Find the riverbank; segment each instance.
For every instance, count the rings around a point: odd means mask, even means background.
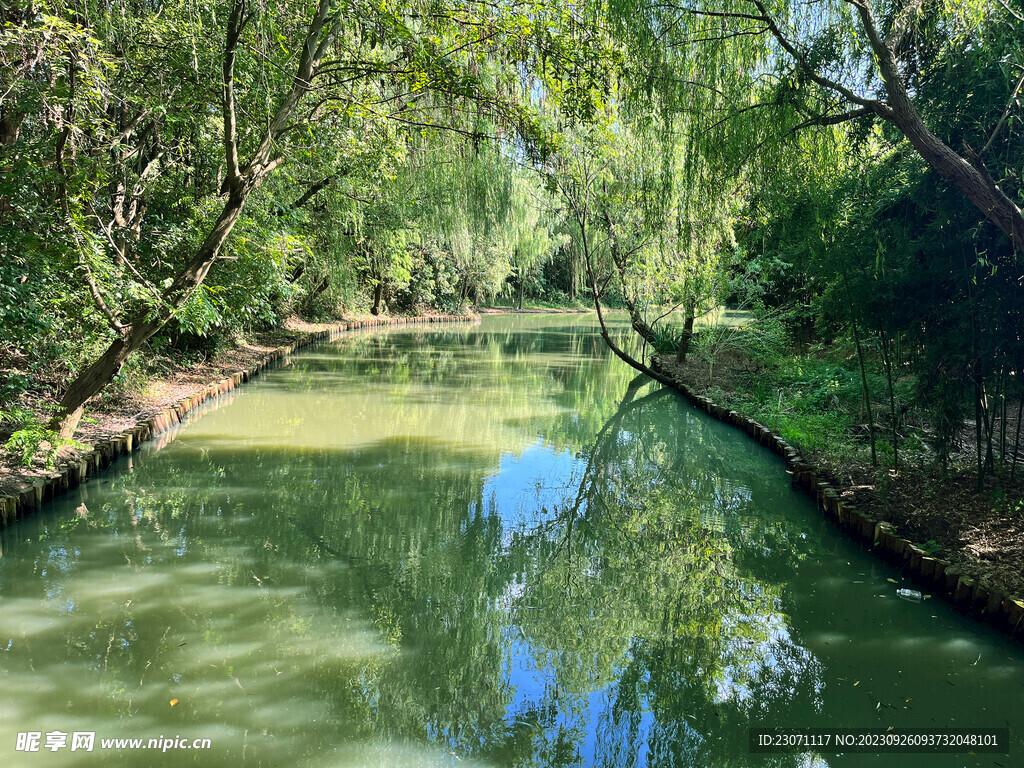
[[[30,464],[22,465],[20,453],[12,449],[0,450],[0,497],[17,495],[25,492],[33,483],[50,477],[61,467],[80,462],[93,450],[93,446],[113,439],[183,402],[209,391],[219,382],[243,372],[250,372],[283,350],[292,350],[321,339],[327,335],[365,324],[430,322],[433,316],[382,318],[355,316],[336,323],[315,323],[292,317],[276,328],[253,333],[202,361],[164,358],[151,367],[160,374],[149,376],[138,386],[108,393],[91,403],[74,436],[75,446],[65,446],[48,462],[49,445],[44,441],[38,448]],[[58,392],[55,387],[43,385],[20,398],[19,407],[31,411],[39,423],[56,402]],[[0,447],[6,445],[12,431],[9,424],[0,437]]]
[[[778,399],[768,407],[758,407],[755,390],[764,387],[765,374],[740,356],[723,356],[716,360],[712,371],[708,361],[693,355],[681,366],[672,355],[658,358],[661,369],[698,396],[707,397],[726,409],[756,420],[795,448],[807,463],[819,469],[818,476],[838,490],[841,499],[874,519],[894,526],[893,535],[911,541],[916,547],[990,591],[1019,597],[1024,596],[1024,487],[1019,471],[1011,482],[1007,475],[986,479],[985,489],[978,493],[972,466],[964,460],[952,464],[946,475],[924,457],[905,454],[899,472],[891,468],[891,454],[882,457],[882,466],[873,466],[865,455],[864,441],[838,415],[825,409],[805,414],[791,401],[786,387],[778,388]]]
[[[592,315],[494,315],[472,323],[358,333],[290,355],[228,396],[200,408],[184,427],[169,430],[2,535],[4,641],[9,744],[27,721],[121,737],[127,717],[140,736],[214,737],[208,768],[255,760],[285,766],[297,753],[330,764],[342,751],[360,765],[436,764],[441,761],[526,763],[568,738],[603,744],[595,758],[584,749],[578,768],[621,765],[653,738],[694,765],[719,765],[723,754],[746,756],[749,729],[765,722],[793,722],[812,729],[876,720],[881,727],[1004,727],[1024,735],[1024,715],[1017,706],[1024,677],[1022,649],[934,600],[900,600],[896,576],[816,513],[790,485],[775,456],[757,448],[744,432],[694,413],[672,392],[643,382],[605,348]],[[899,768],[992,768],[990,756],[900,756]],[[492,692],[516,688],[527,693],[494,708]],[[632,331],[619,319],[614,338],[626,341]],[[380,751],[366,744],[366,733],[382,734]],[[642,721],[642,729],[604,726]],[[613,695],[594,695],[595,680]]]

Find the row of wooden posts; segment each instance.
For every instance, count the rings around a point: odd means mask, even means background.
[[[842,498],[839,492],[780,435],[755,421],[693,392],[684,384],[656,365],[656,369],[668,377],[689,402],[715,418],[735,426],[785,460],[793,485],[798,486],[813,499],[824,515],[853,539],[894,565],[924,591],[947,599],[963,612],[987,622],[1024,643],[1024,600],[964,574],[960,568],[940,558],[934,557],[920,547],[900,536],[894,526],[860,510],[851,502]]]
[[[229,392],[298,349],[315,342],[334,340],[346,331],[384,325],[401,325],[417,323],[444,323],[463,322],[476,319],[468,316],[430,315],[418,317],[388,317],[346,322],[321,331],[311,332],[293,344],[277,348],[266,355],[250,370],[238,372],[211,384],[199,391],[176,402],[159,413],[138,422],[130,429],[98,441],[75,459],[59,465],[45,476],[37,478],[20,491],[0,498],[0,527],[4,527],[36,511],[44,504],[77,487],[108,467],[119,456],[132,453],[144,442],[182,422],[186,416],[209,400]]]

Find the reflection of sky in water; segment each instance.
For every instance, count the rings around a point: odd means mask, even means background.
[[[559,650],[539,647],[526,637],[514,623],[505,630],[508,657],[504,671],[512,695],[506,709],[506,724],[511,728],[521,721],[534,723],[548,745],[562,733],[572,734],[581,765],[608,765],[609,756],[619,755],[635,768],[666,764],[649,753],[652,740],[671,745],[674,752],[698,761],[705,739],[690,723],[686,712],[675,712],[673,719],[657,718],[645,693],[626,706],[617,706],[624,669],[635,660],[628,649],[612,666],[607,680],[596,680],[594,690],[572,690],[558,687]],[[763,709],[766,684],[777,700],[800,695],[799,687],[810,687],[819,706],[823,687],[820,679],[821,665],[814,654],[793,641],[785,616],[778,613],[727,614],[723,634],[734,636],[730,650],[714,680],[714,701],[718,704],[730,703],[756,718],[756,712]],[[809,755],[795,764],[812,768],[828,768],[825,758]],[[502,603],[505,608],[525,591],[525,585],[516,583]],[[742,625],[756,625],[761,639],[749,640],[741,630]],[[643,673],[638,683],[646,686],[650,681],[650,671]],[[757,591],[757,585],[743,585],[743,591]],[[538,608],[557,612],[558,605]],[[520,605],[520,610],[532,610],[538,607]]]
[[[500,518],[504,534],[503,543],[507,544],[514,529],[537,522],[546,514],[575,496],[579,479],[585,468],[586,462],[567,451],[560,451],[541,441],[535,441],[517,455],[510,452],[502,452],[497,470],[484,479],[482,495]]]
[[[582,766],[604,764],[615,754],[636,768],[648,766],[651,739],[673,744],[676,751],[698,759],[704,739],[681,712],[677,719],[659,722],[644,694],[626,710],[616,706],[623,671],[633,658],[629,650],[613,665],[610,677],[591,690],[558,690],[558,649],[537,647],[515,624],[505,628],[508,656],[504,671],[512,696],[506,708],[506,725],[511,729],[529,722],[548,749],[557,749],[557,739],[567,734]],[[716,703],[730,702],[742,709],[757,709],[757,697],[767,682],[778,696],[797,695],[797,687],[809,685],[820,698],[820,666],[813,653],[798,645],[791,635],[786,618],[778,612],[755,612],[766,598],[756,581],[740,586],[755,613],[725,614],[723,633],[735,637],[733,652],[723,663],[714,681]],[[498,469],[484,479],[483,499],[487,500],[488,512],[501,518],[504,545],[508,545],[514,530],[528,529],[550,518],[553,512],[573,502],[587,466],[587,460],[538,440],[518,454],[502,452]],[[744,507],[750,500],[750,491],[739,483],[723,482],[723,496],[733,502],[704,509],[700,520],[706,528],[719,531],[736,525],[721,507]],[[557,606],[527,606],[519,600],[528,593],[528,585],[517,580],[510,583],[493,608],[509,610],[558,610]],[[628,453],[615,474],[649,470],[649,459]],[[638,437],[622,428],[615,442],[626,447]],[[827,761],[808,758],[806,765],[827,768]],[[745,625],[757,627],[754,633],[744,631]],[[588,571],[587,575],[600,579],[600,574]],[[648,683],[649,671],[641,682]]]
[[[506,722],[511,726],[520,720],[525,721],[540,711],[544,730],[548,734],[564,731],[581,736],[581,740],[574,740],[573,745],[578,752],[584,765],[598,764],[602,756],[598,749],[608,750],[608,743],[599,747],[599,742],[626,737],[631,741],[617,746],[634,748],[638,759],[636,766],[645,766],[647,757],[647,743],[656,723],[655,717],[642,701],[640,711],[631,714],[639,717],[639,723],[632,723],[627,733],[615,733],[616,718],[613,712],[617,680],[590,692],[582,694],[570,691],[557,691],[556,674],[552,665],[538,666],[537,661],[538,655],[528,642],[517,636],[516,628],[511,626],[507,673],[514,695],[507,708]],[[554,712],[547,706],[550,701],[556,702]]]
[[[798,695],[800,686],[810,686],[817,701],[816,708],[820,708],[822,687],[820,678],[821,664],[812,652],[798,644],[792,636],[785,616],[777,613],[756,613],[749,615],[725,615],[726,632],[744,639],[735,641],[744,649],[721,668],[717,682],[717,702],[731,701],[747,708],[757,707],[764,699],[764,680],[770,681],[772,694],[781,698]],[[750,640],[742,630],[743,625],[757,626],[760,633],[764,633],[764,640]]]

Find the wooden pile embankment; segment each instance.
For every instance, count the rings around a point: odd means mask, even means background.
[[[295,343],[272,350],[250,369],[219,380],[176,402],[157,414],[138,422],[131,428],[91,445],[74,460],[61,464],[16,493],[0,497],[0,527],[5,527],[39,510],[42,505],[77,487],[104,470],[118,457],[135,451],[145,442],[180,423],[188,415],[208,401],[231,391],[298,349],[317,342],[334,340],[347,331],[386,325],[402,325],[420,323],[446,323],[474,321],[478,318],[468,316],[433,315],[418,317],[392,317],[345,322],[325,330],[309,333]]]
[[[694,394],[687,386],[655,362],[654,369],[671,380],[674,386],[693,405],[719,420],[735,426],[785,460],[792,482],[814,500],[820,511],[850,537],[895,566],[926,592],[943,597],[963,612],[990,624],[1024,643],[1024,600],[967,576],[957,567],[942,559],[933,556],[910,541],[899,536],[894,526],[861,511],[853,504],[841,498],[839,491],[826,480],[820,470],[810,464],[778,434],[752,419],[717,404],[706,397]]]

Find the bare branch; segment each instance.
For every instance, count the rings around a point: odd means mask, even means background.
[[[237,125],[234,86],[234,67],[237,49],[241,33],[245,25],[246,0],[234,0],[227,24],[226,44],[223,65],[222,97],[224,116],[224,144],[227,169],[223,190],[225,191],[238,183],[240,179],[237,139]]]
[[[319,192],[334,181],[335,176],[332,174],[314,183],[293,203],[286,210],[297,210],[302,207]],[[277,216],[284,216],[287,211],[284,209],[277,211]]]
[[[909,105],[910,101],[903,78],[892,50],[881,35],[869,6],[864,0],[846,0],[846,2],[856,8],[866,32],[872,50],[875,55],[880,72],[889,94],[889,103],[893,109],[899,111],[904,101]]]
[[[742,19],[764,23],[771,23],[763,6],[756,4],[761,15],[746,14],[737,12],[725,11],[721,12],[698,9],[690,6],[670,4],[658,5],[650,6],[655,9],[667,9],[684,12],[690,15],[726,19]]]
[[[332,0],[320,0],[316,15],[310,23],[290,90],[278,106],[256,150],[241,172],[247,175],[254,174],[263,177],[278,165],[280,161],[269,161],[273,145],[288,128],[294,112],[304,95],[310,90],[312,80],[318,70],[321,60],[340,32],[340,21],[336,21],[328,27],[328,19],[331,13]]]
[[[99,290],[87,261],[83,255],[77,232],[74,232],[78,263],[82,270],[85,282],[96,306],[114,332],[120,336],[124,335],[127,328],[105,302]]]
[[[805,128],[816,125],[820,126],[835,125],[850,121],[873,113],[873,111],[865,106],[839,114],[825,115],[821,115],[810,118],[788,130],[787,134],[794,133]]]
[[[150,114],[151,110],[147,109],[142,109],[136,116],[129,121],[128,125],[111,140],[110,147],[113,150],[122,143],[141,122],[144,119]]]
[[[119,261],[131,271],[142,285],[153,294],[159,304],[163,301],[161,294],[157,288],[139,272],[126,256],[122,249],[117,246],[108,227],[104,224],[101,218],[97,213],[91,203],[88,203],[90,214],[97,221],[107,240],[119,258]],[[81,254],[79,259],[81,263]]]

